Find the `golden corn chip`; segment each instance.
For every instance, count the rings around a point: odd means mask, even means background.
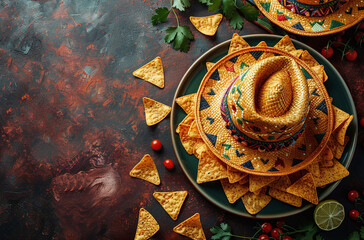
[[[146,154],[137,165],[136,164],[132,170],[131,170],[129,174],[130,176],[142,179],[152,183],[156,185],[160,185],[160,180],[157,168],[156,167],[153,160],[150,156],[149,154]]]
[[[333,182],[337,181],[349,175],[348,171],[341,163],[334,159],[333,162],[333,166],[331,167],[321,167],[320,170],[320,176],[314,178],[315,184],[317,187],[321,187]]]
[[[325,146],[324,150],[321,152],[324,162],[326,160],[332,160],[334,158],[333,154],[331,150],[328,146]]]
[[[291,181],[287,175],[280,176],[278,180],[273,182],[268,185],[271,187],[282,191],[286,191],[286,189],[291,185]]]
[[[239,180],[239,182],[238,183],[242,185],[248,183],[249,181],[249,175],[246,175],[243,179]]]
[[[299,50],[294,50],[290,52],[289,53],[298,58],[300,58],[301,54],[302,56],[303,50],[301,49],[297,49]]]
[[[227,169],[228,179],[230,183],[234,183],[238,182],[248,175],[247,173],[242,172],[234,170],[232,167],[228,166],[227,165]]]
[[[164,88],[164,78],[163,65],[160,57],[156,57],[155,59],[140,68],[133,72],[134,76],[142,79],[151,83],[160,88]]]
[[[319,161],[319,167],[332,167],[334,164],[333,159],[334,161],[333,157],[332,159],[326,159],[328,160],[323,159],[320,163]]]
[[[179,134],[181,142],[184,148],[189,155],[194,154],[200,145],[196,145],[199,143],[200,144],[202,140],[200,139],[192,138],[188,136],[188,131],[189,133],[190,126],[184,124],[180,124],[179,129],[180,133]]]
[[[196,93],[192,93],[194,94],[189,94],[178,98],[175,100],[178,105],[188,114],[192,112],[194,112],[193,111],[195,104],[195,99]]]
[[[201,154],[199,162],[197,176],[197,180],[196,180],[198,184],[217,180],[225,178],[227,178],[227,172],[226,167],[214,154],[209,151],[205,151],[201,153]]]
[[[337,159],[340,159],[346,146],[350,139],[350,137],[349,136],[345,136],[345,138],[344,145],[337,144],[337,148],[336,146],[334,153],[334,157]]]
[[[192,138],[201,138],[201,137],[198,130],[196,123],[196,121],[193,121],[190,127],[188,132],[188,136]]]
[[[187,191],[176,191],[174,192],[154,192],[153,195],[155,199],[159,202],[164,209],[170,216],[173,220],[176,220],[180,212],[182,206],[188,193]]]
[[[290,193],[294,195],[302,198],[314,204],[318,204],[318,198],[316,188],[313,177],[311,173],[308,173],[294,183],[289,187],[287,188],[286,192]]]
[[[263,187],[253,192],[255,195],[259,195],[260,193],[264,193],[265,195],[267,188],[267,186]]]
[[[199,141],[200,142],[196,143],[196,147],[194,148],[195,150],[194,149],[194,154],[199,160],[203,151],[204,152],[208,150],[208,149],[207,145],[202,141],[204,140],[199,139]]]
[[[177,127],[176,129],[176,133],[179,133],[180,131],[180,125],[187,125],[189,127],[195,119],[194,115],[195,114],[191,112],[191,113],[187,115]]]
[[[313,67],[310,68],[318,75],[319,79],[321,79],[324,83],[328,78],[328,77],[325,71],[324,70],[324,66],[322,65],[317,65]]]
[[[320,65],[310,53],[306,50],[304,50],[301,55],[300,58],[302,60],[310,67],[314,67],[318,65]]]
[[[223,15],[221,14],[217,14],[213,15],[204,17],[196,17],[190,16],[190,20],[192,24],[196,27],[196,29],[205,35],[211,36],[215,35],[216,32],[221,21],[223,17]]]
[[[209,71],[215,63],[210,62],[206,62],[206,67],[208,72]]]
[[[291,194],[281,190],[274,188],[271,187],[269,190],[268,194],[272,197],[278,200],[294,206],[297,207],[301,207],[302,205],[302,198]]]
[[[345,137],[347,129],[348,128],[350,124],[353,119],[353,115],[350,115],[348,119],[339,127],[338,127],[334,133],[338,142],[342,145],[346,144],[345,143]]]
[[[288,175],[289,178],[292,184],[293,183],[297,181],[297,180],[301,178],[304,174],[303,175],[302,171],[298,171],[293,173]]]
[[[260,212],[264,207],[268,205],[272,198],[264,193],[260,193],[259,195],[255,195],[255,194],[251,192],[247,192],[242,198],[243,203],[246,209],[250,214],[254,215]]]
[[[206,238],[201,224],[200,217],[199,213],[196,213],[191,217],[182,222],[175,227],[174,226],[173,231],[177,233],[188,237],[195,240],[206,240]]]
[[[229,54],[236,51],[249,47],[251,46],[240,36],[236,33],[234,33],[230,44],[228,52]]]
[[[142,207],[139,212],[138,224],[135,237],[134,240],[146,240],[150,238],[160,229],[159,225],[152,215],[146,210]]]
[[[146,122],[148,126],[151,126],[156,124],[163,120],[166,116],[167,117],[171,110],[171,107],[146,97],[144,97],[143,100],[145,112]]]
[[[225,194],[229,202],[229,203],[233,204],[234,203],[245,194],[248,192],[249,188],[246,184],[244,185],[242,185],[236,182],[237,183],[229,183],[228,179],[225,178],[220,180]]]
[[[286,35],[273,47],[276,48],[277,48],[286,52],[290,52],[296,50],[296,49],[289,36],[287,35]]]
[[[340,127],[345,121],[349,119],[350,115],[350,114],[347,113],[333,105],[332,104],[334,116],[334,127],[332,131],[334,131]]]
[[[266,186],[279,178],[280,177],[274,176],[264,176],[254,175],[250,174],[249,177],[249,190],[250,192],[254,192],[263,187]]]
[[[313,163],[312,163],[306,167],[306,170],[312,174],[314,178],[315,177],[319,177],[320,176],[320,172],[319,163],[317,162]]]

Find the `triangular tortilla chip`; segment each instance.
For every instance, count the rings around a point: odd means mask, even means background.
[[[281,50],[282,50],[286,52],[290,52],[296,50],[296,49],[289,36],[287,35],[286,35],[273,47]]]
[[[132,170],[131,170],[129,174],[130,176],[142,179],[152,183],[156,185],[160,185],[160,180],[157,168],[156,167],[153,160],[150,156],[149,154],[146,154],[137,165],[136,164]]]
[[[182,222],[175,227],[174,226],[173,231],[177,233],[188,237],[195,240],[206,240],[206,238],[201,224],[200,217],[199,213],[196,213],[191,217]]]
[[[244,179],[239,180],[239,182],[238,183],[242,185],[248,183],[249,181],[249,175],[248,175],[243,178]]]
[[[302,203],[302,198],[299,197],[278,189],[270,187],[268,194],[274,198],[278,199],[278,200],[294,206],[297,207],[301,207]]]
[[[245,194],[249,191],[249,188],[247,184],[243,185],[240,184],[236,182],[237,183],[229,183],[228,179],[225,178],[220,180],[225,194],[229,202],[229,203],[233,204],[234,203]]]
[[[201,137],[198,130],[196,123],[196,121],[193,121],[190,127],[188,132],[188,136],[192,138],[201,138]]]
[[[350,115],[350,114],[347,113],[333,105],[332,104],[334,116],[334,126],[332,131],[334,131],[340,127],[345,121],[349,119]]]
[[[289,187],[288,187],[286,191],[294,195],[305,199],[310,202],[314,204],[318,204],[318,198],[316,189],[313,177],[311,173],[308,173],[302,177]]]
[[[206,67],[208,72],[209,71],[215,63],[210,62],[206,62]]]
[[[266,186],[279,178],[280,177],[274,176],[264,176],[254,175],[250,174],[249,177],[249,190],[250,192],[254,192],[263,187]]]
[[[230,183],[234,183],[238,182],[248,175],[247,173],[241,172],[233,169],[232,167],[228,166],[227,165],[227,169],[228,179]]]
[[[217,14],[213,15],[204,17],[198,17],[190,16],[190,20],[192,24],[196,27],[196,29],[205,35],[211,36],[215,35],[215,34],[222,19],[223,15],[221,14]]]
[[[278,180],[273,182],[269,184],[269,186],[277,189],[282,191],[286,191],[287,188],[291,185],[291,181],[287,175],[280,176]]]
[[[319,164],[318,162],[314,162],[310,164],[306,167],[306,170],[312,174],[314,178],[317,177],[321,176],[320,175],[320,171]]]
[[[146,210],[142,207],[139,212],[138,224],[135,237],[134,240],[146,240],[150,238],[160,229],[159,225],[152,215]]]
[[[259,195],[255,195],[255,194],[251,192],[247,192],[242,198],[243,203],[246,209],[250,214],[254,215],[261,211],[264,207],[268,205],[272,198],[264,193],[260,193]]]
[[[193,138],[189,136],[188,135],[188,131],[189,133],[190,126],[185,124],[180,124],[179,129],[179,134],[181,142],[183,146],[187,153],[191,155],[192,154],[193,154],[196,148],[196,151],[198,147],[194,145],[196,145],[199,139]]]
[[[340,159],[348,142],[349,142],[350,138],[349,136],[345,136],[345,140],[344,145],[340,145],[338,142],[336,149],[335,147],[335,151],[332,153],[334,153],[334,157],[337,159]]]
[[[338,142],[342,145],[346,144],[345,143],[345,137],[347,129],[348,128],[350,124],[353,119],[353,115],[349,115],[351,116],[339,127],[338,127],[334,133]]]
[[[320,169],[320,176],[316,178],[315,176],[314,180],[316,187],[321,187],[341,179],[349,175],[349,173],[347,169],[340,163],[336,160],[334,158],[333,162],[333,166],[331,167],[326,168],[322,167]]]
[[[198,184],[217,180],[225,178],[227,178],[227,172],[226,167],[214,154],[209,152],[210,151],[205,151],[201,153],[201,154],[199,162],[197,176],[197,180],[196,180]]]
[[[234,33],[230,44],[228,52],[229,54],[236,51],[249,47],[251,46],[241,37],[236,33]]]
[[[185,125],[190,126],[194,120],[195,119],[194,114],[192,111],[191,113],[186,116],[177,127],[176,129],[176,133],[180,133],[180,125],[183,125],[181,124]]]
[[[170,113],[171,109],[172,108],[168,106],[152,99],[145,97],[144,96],[143,100],[145,112],[146,122],[148,126],[151,126],[156,124],[163,120]]]
[[[133,72],[134,76],[142,79],[151,83],[160,88],[164,88],[164,77],[163,66],[162,61],[160,57],[156,57],[156,58],[140,68]]]
[[[207,146],[202,139],[197,139],[197,141],[194,146],[193,151],[194,156],[199,159],[200,159],[201,153],[205,151],[207,151],[208,147]]]
[[[320,65],[310,53],[306,50],[304,50],[301,55],[300,58],[302,60],[310,67],[314,67],[315,66]]]
[[[301,54],[302,56],[303,50],[301,49],[297,49],[299,50],[295,50],[290,52],[289,53],[298,58],[300,58]]]
[[[186,113],[187,114],[192,113],[195,106],[195,101],[196,93],[194,93],[192,94],[186,95],[178,98],[177,97],[176,102]]]
[[[328,77],[325,71],[324,70],[324,66],[322,65],[318,65],[310,68],[314,71],[315,71],[315,72],[322,81],[325,82],[328,78]]]
[[[164,209],[170,216],[173,220],[176,220],[180,212],[182,206],[188,193],[187,191],[176,191],[174,192],[154,192],[153,195],[155,199],[159,202]]]

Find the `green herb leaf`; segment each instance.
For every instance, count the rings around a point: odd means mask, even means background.
[[[364,226],[361,226],[360,229],[360,236],[363,240],[364,238]]]
[[[153,26],[157,25],[157,24],[166,22],[167,20],[168,14],[169,16],[170,10],[168,8],[164,7],[162,8],[158,8],[154,11],[157,13],[153,15],[151,19],[152,21]]]
[[[230,232],[231,231],[231,227],[227,224],[225,223],[221,223],[220,226],[222,230],[226,232]]]
[[[360,240],[359,232],[355,231],[351,233],[350,233],[347,239],[348,240]]]
[[[259,13],[258,9],[250,4],[248,3],[242,7],[238,8],[240,12],[244,15],[245,19],[249,21],[256,21],[258,19]]]
[[[186,8],[190,7],[190,3],[189,0],[174,0],[173,3],[172,7],[176,8],[181,11],[185,11],[185,7]]]
[[[315,240],[324,240],[324,238],[320,235],[316,235],[316,236]]]
[[[221,0],[207,0],[208,10],[208,11],[213,12],[217,12],[219,9],[221,4]]]
[[[229,21],[231,26],[235,29],[239,29],[238,30],[242,29],[244,22],[244,20],[240,15],[236,8],[233,0],[223,0],[222,3],[222,11],[225,16]]]
[[[221,223],[220,226],[214,226],[214,227],[210,229],[211,233],[215,234],[210,238],[213,240],[230,240],[230,239],[232,235],[230,231],[231,231],[231,227],[227,224],[225,223]]]
[[[315,235],[318,231],[319,230],[317,226],[313,223],[309,223],[309,224],[301,228],[301,230],[305,230],[306,232],[304,234],[300,234],[302,235],[296,237],[296,239],[303,240],[310,240],[315,239],[314,237]]]
[[[194,38],[188,26],[178,26],[176,27],[170,27],[166,29],[167,34],[165,37],[165,42],[171,44],[175,50],[178,50],[184,52],[188,52],[188,51],[190,47],[190,41],[194,39]]]

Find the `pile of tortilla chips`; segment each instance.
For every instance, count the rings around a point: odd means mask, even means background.
[[[334,106],[333,105],[334,119],[334,126],[332,134],[327,145],[317,158],[306,168],[297,172],[288,175],[280,176],[261,176],[249,174],[235,170],[218,159],[208,148],[202,139],[197,128],[194,114],[196,94],[189,94],[176,99],[176,103],[185,111],[187,115],[178,126],[176,130],[180,137],[181,142],[187,153],[191,155],[195,155],[199,160],[197,178],[196,180],[198,184],[213,181],[220,180],[224,192],[230,204],[232,204],[241,199],[247,211],[251,214],[256,214],[271,202],[272,197],[290,205],[297,207],[302,207],[302,199],[314,204],[318,204],[317,187],[324,187],[328,184],[341,179],[349,175],[348,171],[339,161],[349,138],[346,134],[347,128],[354,117]],[[318,63],[308,52],[300,49],[296,49],[288,36],[284,36],[274,47],[287,52],[304,61],[310,68],[316,72],[323,82],[328,79],[323,66]],[[237,34],[233,35],[228,54],[244,48],[250,47],[248,43]],[[215,63],[206,63],[208,71]],[[257,46],[266,46],[266,42],[261,42]]]

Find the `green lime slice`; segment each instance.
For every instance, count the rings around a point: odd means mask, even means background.
[[[323,230],[328,231],[335,229],[340,226],[343,221],[345,217],[345,214],[344,207],[342,204],[335,200],[325,200],[317,205],[314,211],[314,218],[315,222],[319,228]]]

